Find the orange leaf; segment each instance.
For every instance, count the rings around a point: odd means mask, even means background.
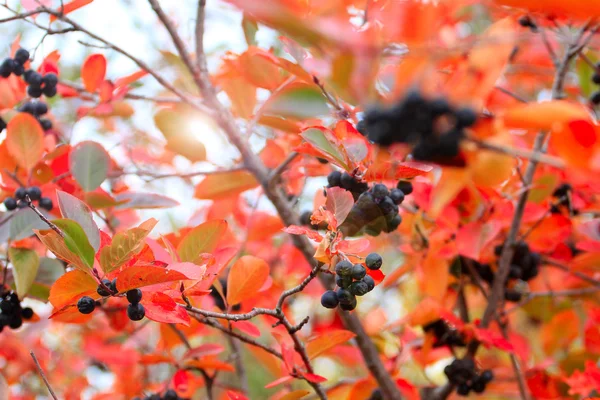
[[[141,364],[147,365],[163,363],[167,363],[172,364],[175,360],[171,357],[158,354],[146,354],[141,356],[140,360]]]
[[[573,120],[563,126],[559,132],[555,132],[550,138],[550,144],[553,150],[571,166],[583,168],[587,168],[600,146],[600,127],[594,125],[590,122],[586,120]]]
[[[193,367],[203,369],[209,369],[227,371],[233,371],[236,369],[231,365],[226,363],[219,360],[215,358],[210,357],[206,357],[198,360],[190,360],[186,362],[186,366]]]
[[[96,91],[104,80],[106,74],[107,62],[105,58],[102,54],[93,54],[86,59],[81,69],[81,75],[86,91],[92,93]]]
[[[449,280],[449,268],[448,261],[439,257],[430,249],[422,265],[422,269],[424,289],[424,293],[437,300],[441,300],[445,296]],[[435,276],[435,280],[431,278]]]
[[[62,14],[65,15],[78,9],[86,5],[90,4],[93,0],[74,0],[70,2],[65,4],[62,8],[62,9],[58,9],[59,13],[62,10]],[[51,15],[50,18],[50,22],[54,22],[57,18],[55,15]]]
[[[189,327],[190,318],[185,309],[179,306],[172,298],[165,294],[160,292],[150,294],[150,298],[146,297],[143,297],[141,302],[144,306],[145,310],[145,316],[149,319],[160,323],[183,324]]]
[[[567,310],[555,315],[547,324],[542,327],[541,336],[543,348],[547,355],[551,356],[556,351],[559,349],[569,348],[571,344],[579,335],[579,316],[572,310]]]
[[[589,121],[589,115],[586,109],[582,105],[561,100],[522,104],[521,104],[508,109],[503,116],[503,120],[506,127],[511,128],[515,128],[537,130],[560,130],[567,124],[572,121],[581,120]]]
[[[235,171],[233,172],[221,173],[209,175],[196,186],[194,196],[199,199],[204,199],[219,200],[237,195],[247,190],[252,189],[258,186],[258,183],[252,174],[246,171]]]
[[[232,266],[228,276],[227,285],[227,300],[229,304],[237,304],[256,295],[266,281],[269,275],[269,266],[264,260],[250,255],[242,257]]]
[[[497,4],[525,9],[534,12],[538,12],[553,17],[570,17],[587,20],[588,18],[600,17],[600,3],[593,0],[583,0],[574,2],[569,0],[494,0]]]
[[[25,113],[19,113],[8,122],[7,130],[6,143],[8,151],[20,167],[28,170],[35,166],[42,156],[44,149],[44,134],[40,124],[32,115]]]
[[[135,82],[143,77],[149,73],[145,70],[141,70],[134,73],[124,77],[117,79],[114,84],[115,88],[119,88],[127,86]]]
[[[296,390],[292,392],[290,392],[279,398],[279,400],[296,400],[300,399],[304,397],[310,393],[308,390]]]
[[[485,223],[480,221],[475,221],[461,227],[456,234],[456,246],[459,254],[471,258],[475,260],[479,260],[481,252],[495,237],[501,230],[501,225],[493,221]]]
[[[166,268],[145,265],[143,266],[133,266],[126,269],[118,275],[117,287],[120,292],[124,292],[136,288],[174,281],[186,280],[189,278],[180,272],[174,270],[170,270]]]
[[[344,343],[353,338],[355,334],[346,330],[336,330],[334,331],[329,331],[311,339],[306,345],[306,349],[309,357],[311,359],[315,358],[342,343]]]
[[[49,300],[55,309],[60,309],[75,302],[80,298],[84,296],[99,297],[96,293],[96,291],[98,284],[94,278],[85,272],[78,270],[72,270],[61,276],[52,286],[50,290]]]

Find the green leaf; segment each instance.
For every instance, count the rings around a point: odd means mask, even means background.
[[[326,100],[318,88],[304,84],[290,85],[280,92],[274,95],[268,100],[264,110],[264,115],[278,115],[300,119],[304,119],[327,115],[329,110]]]
[[[8,252],[10,260],[13,266],[13,273],[17,294],[19,298],[23,298],[29,291],[36,277],[40,262],[39,257],[35,251],[33,250],[22,248],[14,248],[10,247]]]
[[[83,260],[86,265],[92,268],[94,264],[95,250],[91,245],[83,228],[75,221],[68,219],[58,219],[52,222],[64,233],[64,241],[68,249],[82,260]]]
[[[104,247],[100,250],[100,264],[103,271],[107,274],[119,268],[130,260],[142,250],[145,244],[145,239],[157,222],[156,220],[150,219],[139,226],[117,234],[113,238],[111,244]]]
[[[245,39],[248,46],[255,46],[257,42],[256,41],[256,34],[258,30],[258,26],[256,22],[250,18],[245,12],[242,21],[242,26],[244,34]]]
[[[8,223],[10,224],[9,233],[9,238],[14,241],[17,241],[28,237],[34,234],[33,229],[42,229],[47,228],[47,226],[34,211],[28,208],[18,210],[16,213],[15,212]],[[48,219],[52,219],[52,217],[42,210],[40,210]]]
[[[180,242],[177,248],[178,254],[182,262],[193,262],[203,253],[211,253],[215,248],[218,242],[227,229],[227,222],[224,220],[211,220],[199,225],[190,231]]]
[[[98,143],[90,141],[84,141],[74,147],[70,154],[69,161],[69,165],[70,171],[74,178],[84,191],[92,191],[99,187],[107,177],[110,166],[110,157],[104,148]]]
[[[339,165],[346,169],[348,168],[343,155],[339,151],[335,145],[330,142],[327,138],[325,134],[322,130],[314,128],[310,128],[302,132],[301,136],[314,147],[328,154],[332,157],[338,161]]]
[[[63,191],[57,191],[58,204],[63,217],[76,221],[83,229],[90,243],[96,252],[100,246],[100,235],[99,230],[94,220],[90,209],[87,205],[77,198]]]
[[[592,81],[592,77],[595,71],[590,65],[581,58],[580,58],[576,66],[576,70],[578,77],[580,90],[584,96],[589,98],[593,92],[596,88]],[[586,53],[586,54],[591,61],[596,62],[596,58],[591,51]]]

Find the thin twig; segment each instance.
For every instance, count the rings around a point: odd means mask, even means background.
[[[566,166],[564,161],[560,158],[548,155],[538,151],[530,151],[488,142],[474,138],[466,138],[466,140],[475,144],[480,148],[516,157],[522,158],[539,163],[543,163],[563,170]]]
[[[58,399],[49,382],[38,360],[33,351],[30,351],[30,356],[31,356],[42,379],[50,394],[54,400],[58,400]]]

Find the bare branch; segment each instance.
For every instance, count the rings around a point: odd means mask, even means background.
[[[49,382],[35,355],[33,351],[30,351],[30,354],[43,381],[51,395],[54,400],[58,400],[58,399]]]

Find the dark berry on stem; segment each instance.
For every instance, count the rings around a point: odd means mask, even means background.
[[[321,298],[321,305],[326,308],[332,309],[336,307],[339,303],[339,302],[338,298],[335,292],[331,290],[324,292]]]
[[[352,277],[348,276],[344,276],[336,275],[336,285],[339,287],[343,288],[347,288],[352,282]]]
[[[475,123],[477,119],[477,115],[475,111],[469,108],[463,108],[455,111],[455,115],[457,122],[458,127],[467,127],[471,126]]]
[[[402,181],[402,180],[397,183],[397,189],[399,189],[405,194],[403,195],[408,195],[412,193],[413,191],[413,186],[411,182],[407,181]]]
[[[51,211],[53,207],[53,203],[51,199],[46,197],[42,197],[39,201],[39,207],[40,207],[47,210],[47,211]]]
[[[395,210],[396,205],[393,200],[389,197],[387,197],[387,196],[383,198],[379,204],[379,206],[381,210],[384,215],[387,215],[391,213]]]
[[[21,64],[21,65],[26,63],[29,59],[30,55],[28,51],[22,48],[21,48],[16,51],[14,58],[14,60]]]
[[[27,320],[32,318],[34,314],[33,310],[29,307],[22,309],[21,314],[22,317]]]
[[[26,194],[27,194],[26,189],[23,187],[19,187],[15,192],[15,198],[19,200],[20,200],[24,199]]]
[[[35,186],[28,188],[26,191],[27,194],[32,201],[36,201],[40,199],[42,194],[40,188],[36,186]]]
[[[486,384],[482,381],[479,379],[478,379],[474,381],[472,385],[472,390],[476,393],[483,393],[485,390]]]
[[[58,81],[57,75],[53,73],[49,73],[45,75],[44,76],[42,81],[45,86],[48,86],[53,87],[57,85]]]
[[[12,74],[14,66],[14,63],[12,59],[5,59],[0,66],[0,76],[7,78]]]
[[[57,90],[56,86],[45,86],[43,89],[43,94],[47,97],[53,97],[57,94]]]
[[[353,296],[350,302],[348,303],[340,303],[340,308],[346,311],[351,311],[355,309],[357,305],[357,301],[356,297]]]
[[[9,323],[9,327],[12,329],[17,329],[22,326],[23,321],[20,315],[14,315],[10,318]]]
[[[28,84],[37,88],[40,88],[42,84],[43,80],[43,79],[42,75],[37,72],[32,70],[29,70],[25,72],[25,77],[26,81]]]
[[[361,280],[361,281],[354,282],[351,284],[349,289],[352,294],[356,296],[362,296],[369,292],[369,288],[367,283]]]
[[[599,105],[600,103],[600,91],[596,91],[598,92],[593,93],[590,99],[591,102],[595,105]]]
[[[117,282],[117,278],[115,278],[110,282],[110,286],[109,287],[113,293],[118,293]]]
[[[505,291],[505,300],[513,302],[517,302],[521,300],[522,296],[522,294],[515,290],[509,289]]]
[[[490,370],[484,370],[481,375],[480,379],[486,383],[488,383],[492,381],[493,379],[493,372]]]
[[[340,183],[340,187],[345,188],[343,189],[351,190],[355,182],[354,178],[346,172],[344,172],[341,176]]]
[[[41,125],[43,130],[46,131],[50,130],[52,127],[52,122],[48,119],[40,119],[39,121]]]
[[[24,71],[25,71],[23,65],[21,64],[15,63],[14,67],[13,72],[15,75],[19,76],[23,75]]]
[[[342,260],[336,264],[335,270],[336,274],[340,275],[341,276],[351,276],[353,268],[353,264],[350,261],[346,260]]]
[[[163,396],[163,400],[178,400],[179,398],[177,394],[174,389],[170,389],[166,391]]]
[[[25,102],[19,109],[19,111],[31,114],[31,115],[35,115],[36,113],[36,105],[32,102]]]
[[[363,278],[363,282],[364,282],[367,284],[369,292],[373,290],[375,286],[375,282],[373,278],[371,276],[367,275]]]
[[[354,295],[348,290],[340,288],[335,292],[338,300],[340,304],[349,304],[351,303],[353,299],[355,299]]]
[[[48,108],[47,104],[41,101],[37,101],[39,102],[34,103],[34,112],[38,115],[42,115],[47,113],[48,112]]]
[[[457,394],[458,394],[462,396],[466,396],[470,394],[471,388],[467,383],[462,383],[458,385],[457,390]]]
[[[600,85],[600,74],[599,72],[595,72],[592,77],[593,84]]]
[[[42,94],[43,92],[41,88],[32,86],[30,84],[27,89],[27,93],[30,97],[35,98],[39,98]]]
[[[4,204],[7,210],[10,211],[15,210],[17,207],[17,202],[14,198],[10,197],[9,197],[4,200]]]
[[[392,191],[391,189],[390,196],[391,200],[397,205],[399,205],[403,202],[405,195],[403,191],[399,189],[393,189]]]
[[[127,308],[127,314],[131,321],[138,321],[143,319],[145,315],[145,310],[143,306],[139,303],[135,304],[129,304]]]
[[[372,189],[372,193],[373,197],[377,200],[382,199],[389,195],[389,191],[387,187],[383,184],[375,184]]]
[[[95,308],[95,302],[91,297],[85,296],[81,298],[80,298],[77,304],[77,307],[80,313],[85,314],[89,314],[93,312]]]
[[[359,280],[363,279],[364,276],[365,278],[366,272],[366,268],[361,264],[354,264],[353,268],[352,269],[352,279]]]
[[[372,270],[377,270],[381,268],[382,264],[383,261],[381,256],[377,253],[371,253],[365,258],[365,263],[368,268]]]
[[[341,183],[341,177],[342,175],[340,171],[334,171],[329,174],[327,178],[329,186],[332,187],[339,187]]]
[[[132,304],[136,304],[140,302],[142,298],[142,293],[140,289],[131,289],[133,290],[129,290],[126,294],[127,300]]]
[[[98,285],[97,292],[100,296],[107,297],[105,296],[110,296],[111,293],[107,289],[110,289],[111,282],[107,279],[103,279],[102,281],[102,285]],[[106,288],[106,289],[103,287],[103,284]]]

